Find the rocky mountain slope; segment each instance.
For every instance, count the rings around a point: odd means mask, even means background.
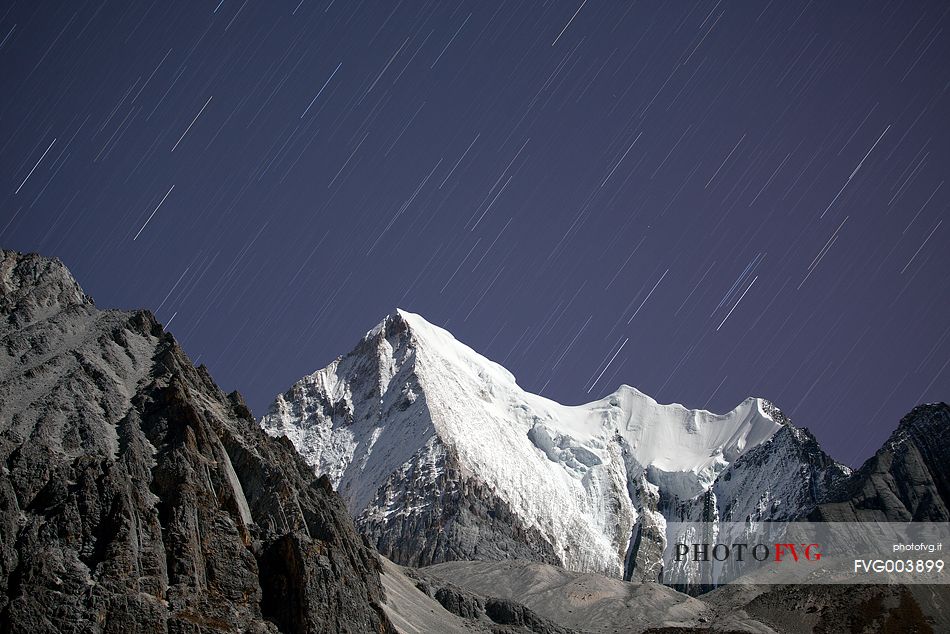
[[[316,477],[288,440],[265,435],[237,393],[223,394],[203,367],[196,368],[150,313],[99,310],[57,260],[0,250],[0,632],[481,632],[502,634],[709,630],[760,632],[865,631],[944,631],[950,627],[948,586],[724,586],[695,599],[655,583],[632,583],[547,565],[538,560],[647,579],[667,520],[791,519],[809,511],[817,519],[948,521],[947,457],[950,410],[944,403],[916,407],[881,450],[853,475],[826,456],[808,432],[794,427],[769,402],[751,398],[725,416],[660,404],[629,387],[588,405],[568,408],[520,390],[511,375],[416,316],[399,312],[369,333],[352,354],[293,386],[264,420],[271,432],[287,433],[330,477]],[[375,554],[355,531],[349,511],[356,511],[362,532],[402,560],[445,563],[419,570],[400,567]],[[330,486],[343,486],[349,509]],[[449,561],[465,558],[505,561]]]
[[[565,406],[522,390],[507,369],[481,356],[420,316],[399,310],[366,334],[353,351],[300,381],[278,397],[260,423],[270,435],[288,437],[318,473],[326,474],[342,494],[362,531],[383,554],[404,565],[424,565],[462,559],[495,560],[521,558],[629,579],[656,580],[667,521],[788,519],[807,513],[850,472],[823,453],[810,433],[792,426],[777,408],[763,399],[749,398],[725,415],[660,403],[627,385],[603,399],[579,406]]]
[[[0,266],[0,632],[395,632],[384,611],[379,559],[358,537],[343,503],[326,478],[317,479],[288,442],[264,435],[237,393],[224,395],[202,367],[196,368],[148,311],[98,310],[59,261],[2,250]]]
[[[812,514],[812,519],[830,521],[899,521],[950,522],[950,407],[945,402],[917,406],[901,420],[897,429],[885,443],[858,471],[828,494],[826,502]]]

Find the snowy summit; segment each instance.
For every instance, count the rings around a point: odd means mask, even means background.
[[[366,334],[353,351],[298,382],[278,397],[260,423],[271,435],[286,435],[318,473],[326,473],[347,503],[359,526],[383,553],[400,562],[419,565],[455,559],[527,558],[627,578],[654,578],[666,521],[765,518],[785,519],[809,509],[817,493],[847,471],[823,455],[808,432],[793,427],[769,401],[750,397],[724,415],[661,403],[627,384],[602,399],[574,407],[522,390],[511,373],[416,314],[398,309]]]

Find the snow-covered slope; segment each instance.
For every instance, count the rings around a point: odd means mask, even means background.
[[[418,315],[399,310],[368,332],[352,352],[302,380],[278,397],[261,423],[271,435],[287,435],[318,473],[327,473],[350,507],[360,527],[383,553],[402,563],[419,565],[454,559],[523,557],[616,576],[654,578],[666,517],[708,515],[710,496],[734,518],[761,511],[761,481],[739,492],[725,482],[716,490],[718,477],[789,425],[769,402],[749,397],[726,415],[660,403],[626,384],[601,400],[570,407],[522,390],[507,369],[485,358]],[[796,489],[802,463],[789,451],[788,474],[774,473],[776,464],[760,458],[783,495],[796,488],[794,505],[810,504],[809,495]]]

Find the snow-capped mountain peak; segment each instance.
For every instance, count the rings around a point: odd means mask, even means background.
[[[765,400],[749,397],[725,415],[687,408],[679,404],[662,404],[634,387],[624,384],[611,394],[592,402],[575,406],[567,406],[521,389],[512,374],[502,366],[486,358],[455,338],[450,332],[429,322],[417,314],[398,309],[366,334],[364,341],[378,339],[383,348],[392,334],[407,333],[415,353],[415,369],[426,377],[427,387],[450,389],[461,387],[482,395],[482,402],[489,394],[495,397],[493,405],[508,410],[509,417],[524,418],[517,410],[530,411],[537,422],[551,427],[558,433],[588,443],[610,431],[625,437],[640,464],[664,471],[701,473],[720,463],[731,463],[745,451],[769,438],[780,427],[766,410]]]
[[[287,393],[279,395],[261,423],[270,434],[288,436],[318,473],[328,473],[363,529],[384,553],[412,564],[462,558],[526,557],[619,576],[629,572],[642,529],[664,525],[663,512],[682,515],[692,499],[712,493],[717,477],[752,449],[768,441],[782,428],[784,417],[766,400],[749,397],[725,415],[659,402],[627,384],[595,402],[568,406],[523,390],[508,370],[474,351],[445,330],[410,312],[398,309],[365,334],[353,351],[296,383]]]

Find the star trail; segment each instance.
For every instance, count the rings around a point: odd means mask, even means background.
[[[580,403],[629,383],[661,400],[726,412],[749,394],[773,400],[797,425],[809,427],[835,458],[854,465],[878,446],[913,405],[950,397],[950,186],[950,6],[944,2],[341,2],[336,0],[36,3],[19,0],[0,7],[0,245],[62,258],[101,307],[152,308],[197,363],[205,363],[226,389],[240,389],[258,416],[276,393],[350,349],[361,335],[397,307],[417,312],[512,371],[522,386],[564,403]]]

